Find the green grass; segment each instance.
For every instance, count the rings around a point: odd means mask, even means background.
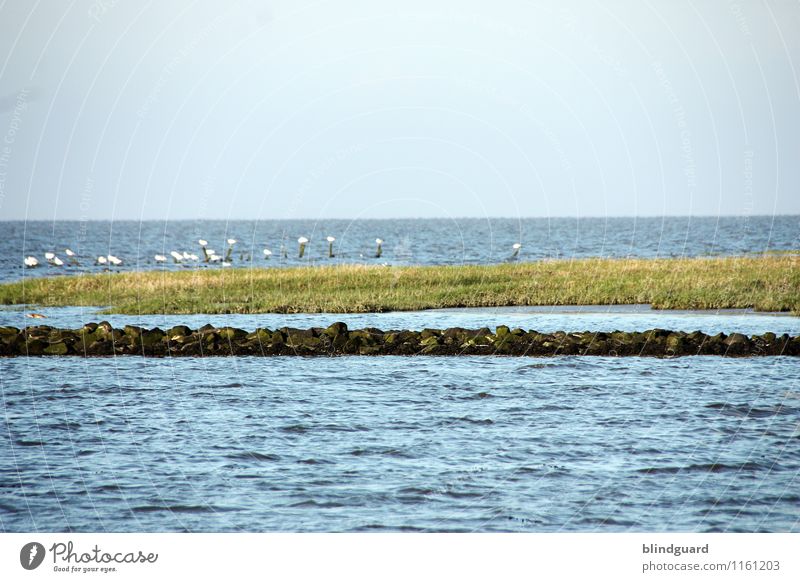
[[[650,303],[661,309],[753,308],[765,311],[800,311],[800,257],[786,256],[680,259],[591,259],[477,266],[427,267],[393,267],[352,265],[274,269],[204,269],[176,272],[158,271],[28,279],[0,285],[0,304],[36,304],[44,306],[109,306],[109,312],[134,314],[153,313],[187,314],[191,313],[328,312],[339,313],[457,307],[528,305],[609,304]]]

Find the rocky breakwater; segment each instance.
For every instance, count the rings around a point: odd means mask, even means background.
[[[296,329],[286,327],[274,330],[260,328],[251,332],[231,327],[215,327],[208,325],[194,330],[184,326],[176,326],[166,330],[133,326],[114,328],[107,322],[87,324],[78,329],[59,329],[44,325],[24,328],[0,327],[0,356],[97,356],[136,355],[162,357],[169,356],[222,356],[239,355],[262,356],[292,355],[307,356],[360,355],[427,355],[446,356],[469,355],[546,356],[570,355],[669,357],[703,355],[734,356],[800,356],[800,336],[766,334],[747,336],[740,333],[708,335],[698,331],[690,333],[657,329],[638,332],[566,332],[544,333],[499,325],[495,330],[462,328],[384,331],[376,328],[349,330],[344,323],[335,323],[326,328]]]

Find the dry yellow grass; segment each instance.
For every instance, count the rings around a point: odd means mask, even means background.
[[[101,305],[119,313],[169,313],[358,312],[482,306],[652,303],[655,308],[680,309],[753,308],[766,311],[800,311],[800,258],[791,256],[674,259],[589,259],[477,266],[423,267],[395,267],[352,265],[275,269],[203,269],[176,272],[160,271],[30,279],[0,285],[0,304],[75,305]]]

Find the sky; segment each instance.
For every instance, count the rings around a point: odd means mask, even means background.
[[[274,2],[240,1],[8,0],[0,3],[0,219],[79,220],[168,219],[612,216],[800,214],[800,3],[793,1],[697,0],[523,1],[407,0],[395,2],[279,0]]]

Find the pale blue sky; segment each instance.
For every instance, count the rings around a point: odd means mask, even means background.
[[[0,4],[0,217],[4,219],[325,218],[381,217],[699,215],[800,214],[800,3],[793,1],[451,1],[355,2],[351,1],[187,2],[12,0]]]

